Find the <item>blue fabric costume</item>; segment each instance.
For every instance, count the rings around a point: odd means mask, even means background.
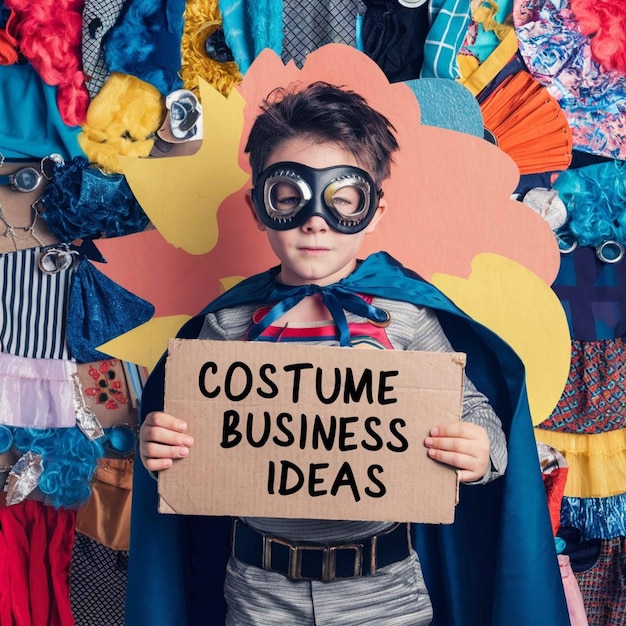
[[[410,302],[436,310],[440,323],[455,350],[467,353],[467,375],[488,398],[502,422],[509,446],[508,470],[502,478],[480,487],[461,485],[454,525],[413,525],[413,537],[434,609],[434,626],[535,626],[539,623],[555,626],[569,626],[569,622],[527,401],[523,364],[509,346],[486,328],[470,319],[437,289],[381,251],[365,259],[352,274],[328,289],[340,298],[342,294],[365,294]],[[135,470],[126,626],[155,626],[223,624],[226,607],[222,593],[225,563],[230,551],[230,518],[158,515],[157,510],[157,485],[139,462]],[[180,330],[179,337],[197,338],[205,313],[246,304],[274,303],[280,289],[274,279],[279,267],[247,279],[215,300]],[[164,357],[145,385],[141,415],[163,408]]]

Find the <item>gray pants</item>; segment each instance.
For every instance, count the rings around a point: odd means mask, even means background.
[[[226,626],[362,626],[366,625],[403,626],[427,626],[432,621],[432,606],[426,589],[417,555],[413,552],[406,560],[381,568],[374,576],[335,580],[331,582],[311,581],[291,581],[281,574],[253,567],[231,558],[227,568],[225,587],[225,595],[228,606]]]

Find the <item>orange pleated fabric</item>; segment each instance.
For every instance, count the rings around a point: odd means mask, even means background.
[[[572,156],[572,135],[565,116],[559,104],[540,83],[527,72],[521,71],[505,78],[502,83],[480,104],[485,128],[490,131],[497,141],[497,145],[515,161],[521,174],[539,173],[564,170],[569,166]]]

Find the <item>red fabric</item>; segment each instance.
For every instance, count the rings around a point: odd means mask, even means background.
[[[569,468],[565,467],[560,467],[552,470],[551,472],[542,474],[548,502],[548,507],[553,533],[555,536],[560,526],[560,512],[565,485]]]
[[[76,511],[57,510],[40,502],[28,500],[15,505],[0,508],[0,625],[5,626],[74,626],[74,621],[69,600],[69,571],[74,538]]]

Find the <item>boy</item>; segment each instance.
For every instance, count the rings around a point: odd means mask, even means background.
[[[254,185],[248,200],[258,228],[265,233],[281,266],[247,280],[220,298],[183,332],[183,336],[222,340],[313,341],[319,344],[419,350],[468,351],[468,372],[464,392],[462,421],[456,425],[434,426],[424,442],[426,453],[435,461],[457,467],[461,483],[484,484],[503,474],[507,463],[506,441],[501,423],[485,395],[470,382],[474,372],[486,379],[492,357],[474,357],[473,335],[488,334],[484,329],[464,330],[469,321],[447,318],[462,315],[433,288],[380,252],[361,262],[356,259],[365,236],[373,231],[388,210],[380,183],[389,176],[392,153],[398,148],[391,123],[356,94],[324,83],[315,83],[303,90],[274,92],[254,124],[247,143]],[[227,567],[224,592],[228,608],[225,623],[246,625],[297,624],[362,624],[419,625],[432,623],[432,608],[419,561],[405,525],[371,522],[259,518],[246,518],[233,524],[233,545]],[[162,402],[145,401],[139,453],[147,471],[164,471],[178,458],[188,456],[193,442],[182,419],[161,412]],[[315,563],[303,571],[277,564],[281,547],[306,551],[347,544],[358,544],[364,555],[361,569],[349,565],[339,578]],[[488,624],[490,607],[476,598],[476,624]],[[187,520],[187,532],[201,537],[203,520]],[[198,572],[196,561],[187,554],[183,572]],[[457,339],[453,349],[438,318]],[[453,610],[441,609],[441,619],[456,620]],[[488,529],[497,524],[495,520],[484,521]],[[431,541],[425,551],[439,550]],[[205,623],[223,623],[220,616]],[[376,560],[376,569],[370,571],[371,558]],[[146,393],[153,395],[152,384],[147,384]],[[267,542],[268,537],[279,539],[281,543]]]

